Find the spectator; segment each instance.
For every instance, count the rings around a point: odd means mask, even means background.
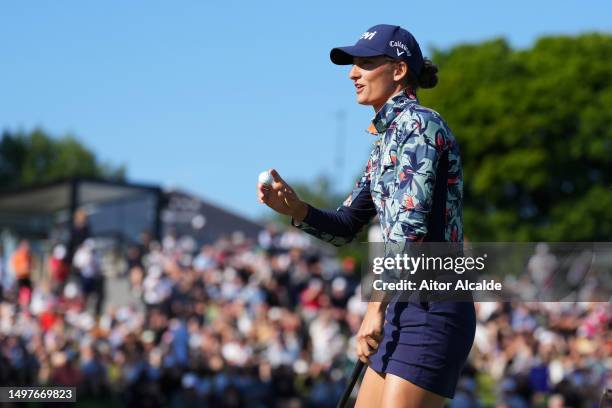
[[[81,282],[81,288],[86,305],[92,294],[95,298],[95,315],[100,316],[104,298],[104,279],[101,270],[100,260],[95,248],[95,242],[91,239],[86,239],[78,249],[74,256],[73,263],[79,274]]]
[[[63,292],[70,270],[70,266],[66,263],[67,252],[65,246],[60,244],[55,246],[49,261],[48,267],[52,284],[52,289],[55,294],[58,295]]]
[[[14,271],[17,282],[18,292],[18,299],[19,303],[22,307],[26,307],[30,304],[32,288],[31,275],[33,267],[33,259],[28,241],[22,240],[11,258],[12,267]]]
[[[88,221],[88,216],[86,210],[83,208],[78,208],[75,212],[73,218],[72,227],[70,233],[66,260],[68,264],[72,264],[73,257],[76,251],[90,236],[90,229]]]

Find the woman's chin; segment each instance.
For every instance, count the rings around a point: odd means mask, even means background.
[[[356,98],[357,103],[361,104],[362,105],[371,105],[371,103],[369,103],[368,99],[362,95],[358,94],[357,93]]]

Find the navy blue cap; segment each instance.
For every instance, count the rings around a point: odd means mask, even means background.
[[[402,60],[406,62],[410,70],[414,75],[418,76],[423,66],[423,57],[418,43],[412,34],[399,26],[382,24],[371,27],[362,35],[355,45],[342,47],[333,48],[330,53],[331,60],[334,64],[341,65],[348,65],[353,64],[353,57],[370,57],[384,55],[398,60]]]

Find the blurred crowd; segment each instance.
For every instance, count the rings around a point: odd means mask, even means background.
[[[140,242],[123,248],[121,263],[106,263],[84,221],[75,223],[74,239],[67,245],[57,245],[47,254],[34,254],[27,241],[23,241],[12,254],[0,254],[0,279],[12,273],[12,283],[2,288],[0,307],[0,385],[47,385],[78,386],[77,398],[119,402],[129,406],[274,407],[335,407],[355,360],[353,336],[359,328],[366,306],[360,295],[358,266],[350,256],[342,259],[325,252],[297,230],[278,231],[271,226],[262,231],[256,241],[247,239],[239,232],[198,249],[192,238],[169,235],[157,242],[144,233]],[[446,405],[455,408],[491,406],[512,408],[535,407],[596,407],[601,390],[612,381],[610,371],[612,344],[609,303],[477,303],[478,326],[474,346],[453,400]],[[108,301],[115,294],[106,292],[108,278],[129,281],[130,301],[120,306]],[[43,263],[44,276],[34,282],[31,273],[36,262]]]
[[[596,407],[604,387],[612,385],[612,337],[610,331],[610,304],[601,302],[583,303],[557,302],[505,303],[481,302],[476,305],[478,321],[475,340],[470,357],[470,366],[460,381],[458,393],[452,403],[451,407],[478,407],[475,403],[478,386],[476,373],[485,373],[495,385],[496,397],[496,407],[518,408],[537,407]],[[470,401],[465,406],[463,401]]]

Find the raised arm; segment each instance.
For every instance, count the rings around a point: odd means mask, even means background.
[[[258,194],[260,202],[264,203],[279,213],[288,215],[292,217],[292,225],[313,236],[337,246],[343,245],[351,241],[355,236],[377,213],[370,194],[370,161],[369,159],[365,169],[348,198],[335,211],[331,211],[318,209],[300,200],[295,192],[278,174],[274,169],[269,170],[274,179],[274,183],[270,186],[258,184]]]

